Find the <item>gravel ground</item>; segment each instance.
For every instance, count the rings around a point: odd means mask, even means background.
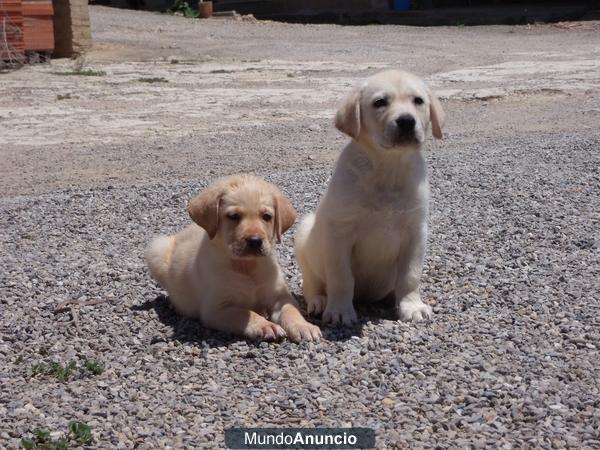
[[[0,93],[0,448],[14,448],[38,426],[50,431],[52,440],[64,437],[71,420],[91,425],[95,441],[90,448],[223,448],[223,430],[232,426],[362,426],[376,429],[377,448],[600,448],[599,333],[600,263],[598,256],[600,164],[598,32],[545,26],[523,27],[432,28],[311,26],[203,21],[92,7],[95,48],[88,56],[93,68],[107,72],[103,77],[55,76],[73,64],[64,60],[4,75]],[[361,321],[354,329],[324,329],[325,340],[317,344],[254,343],[204,329],[199,323],[175,315],[162,291],[150,279],[142,259],[143,248],[155,234],[177,231],[189,221],[185,210],[188,199],[217,176],[242,171],[256,172],[282,187],[302,215],[315,207],[344,139],[331,125],[332,112],[348,84],[377,69],[399,65],[423,74],[443,97],[449,121],[445,141],[427,143],[432,193],[429,247],[421,292],[436,314],[430,323],[410,324],[394,321],[390,304],[359,310]],[[300,295],[299,272],[291,252],[293,229],[280,245],[280,259],[294,294]],[[169,82],[147,85],[140,77],[165,77]],[[72,300],[80,302],[55,313],[57,305]],[[179,65],[167,62],[172,53],[182,60]]]
[[[62,433],[70,420],[81,420],[92,427],[98,448],[223,447],[223,429],[232,426],[368,426],[377,430],[377,447],[490,447],[599,448],[598,327],[599,265],[597,245],[600,134],[589,138],[566,134],[468,146],[460,153],[441,150],[428,154],[432,187],[431,235],[423,287],[424,298],[435,308],[432,322],[415,325],[391,320],[389,307],[363,311],[361,324],[348,331],[325,329],[326,340],[317,344],[256,344],[210,331],[172,312],[161,290],[152,284],[142,261],[142,249],[153,234],[177,230],[186,223],[185,202],[209,180],[68,191],[4,199],[1,206],[2,286],[0,417],[4,417],[0,439],[11,449],[36,426]],[[312,209],[325,186],[331,167],[260,174],[282,187],[302,214]],[[77,367],[66,383],[51,375],[31,375],[35,363],[75,361]],[[295,294],[300,292],[297,266],[291,254],[290,232],[281,246],[281,262]],[[69,312],[52,314],[57,303],[70,299],[107,301],[99,304],[77,308],[77,325]],[[101,362],[106,370],[97,376],[82,367],[88,359]]]

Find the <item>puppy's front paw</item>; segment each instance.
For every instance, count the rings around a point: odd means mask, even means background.
[[[260,340],[273,341],[279,340],[285,337],[286,333],[284,329],[280,326],[270,321],[265,320],[258,323],[250,325],[246,330],[245,334],[248,338],[256,340]]]
[[[325,296],[321,295],[317,295],[315,296],[309,296],[305,298],[307,305],[307,313],[310,315],[318,315],[322,314],[322,313],[325,308],[327,301]]]
[[[324,324],[330,323],[334,325],[342,324],[347,326],[351,325],[357,321],[357,315],[355,310],[351,302],[345,304],[336,304],[328,303],[322,316],[322,320]]]
[[[300,321],[295,321],[288,324],[284,324],[284,328],[287,334],[288,338],[292,341],[297,343],[302,341],[306,341],[310,342],[315,341],[319,341],[321,337],[321,332],[319,327],[308,322],[304,320]]]
[[[400,301],[397,307],[397,311],[399,319],[405,321],[423,321],[432,317],[432,308],[428,305],[422,302],[419,296],[411,296],[409,295]]]

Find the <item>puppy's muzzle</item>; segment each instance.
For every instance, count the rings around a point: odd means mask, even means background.
[[[396,142],[399,143],[416,142],[416,137],[415,133],[416,121],[413,115],[408,114],[404,114],[395,119],[396,129]]]

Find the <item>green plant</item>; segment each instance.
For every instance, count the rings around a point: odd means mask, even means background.
[[[42,375],[46,375],[55,377],[58,381],[62,382],[66,382],[71,376],[73,372],[76,367],[75,361],[70,361],[69,363],[64,365],[64,366],[57,362],[53,362],[48,365],[44,363],[38,363],[33,365],[31,370],[32,372],[32,376]]]
[[[214,69],[216,70],[212,70],[208,73],[215,74],[223,74],[234,73],[234,71],[233,70],[219,69]]]
[[[169,81],[163,77],[143,77],[138,79],[139,82],[152,83],[166,83]]]
[[[59,381],[64,383],[71,379],[78,367],[76,361],[71,361],[63,365],[57,362],[51,362],[49,363],[41,362],[31,365],[31,376],[35,377],[39,375],[53,377]],[[83,368],[93,375],[98,375],[102,374],[105,368],[104,364],[102,362],[95,360],[86,360],[83,364]],[[77,371],[79,375],[85,375],[81,368]]]
[[[59,380],[57,381],[63,382],[67,381],[70,377],[72,373],[76,366],[76,363],[73,361],[71,361],[63,367],[60,363],[55,362],[51,362],[49,374],[53,376]]]
[[[89,360],[85,361],[84,366],[87,370],[96,375],[102,374],[104,370],[104,365],[100,362],[92,360]]]
[[[70,443],[76,446],[91,445],[94,441],[92,430],[90,426],[84,423],[76,421],[71,421],[68,426],[68,433],[67,438],[61,438],[56,440],[52,440],[49,431],[44,429],[33,429],[33,439],[23,438],[21,440],[20,447],[26,450],[67,450]]]
[[[189,18],[197,18],[199,14],[197,11],[190,7],[187,1],[183,0],[175,0],[171,8],[166,13],[173,14],[179,14]]]
[[[91,427],[84,423],[75,421],[69,423],[69,428],[71,439],[75,440],[78,444],[83,445],[88,445],[92,443],[94,439],[92,432]]]
[[[20,445],[22,449],[29,450],[37,449],[40,450],[68,450],[68,443],[66,439],[62,438],[53,441],[50,437],[50,432],[44,429],[36,429],[31,433],[34,435],[33,439],[22,439]]]
[[[37,363],[33,365],[31,370],[32,372],[32,376],[36,376],[41,374],[45,374],[46,372],[46,365],[43,363]]]
[[[76,68],[76,69],[69,71],[50,72],[54,75],[69,76],[103,76],[107,74],[103,71],[98,71],[91,69]]]

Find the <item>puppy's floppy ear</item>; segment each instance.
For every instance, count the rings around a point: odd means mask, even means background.
[[[219,206],[221,198],[224,194],[223,188],[219,186],[210,186],[191,200],[188,206],[188,212],[193,221],[204,229],[207,233],[210,239],[214,238],[217,232],[219,223]]]
[[[290,201],[281,193],[278,189],[274,188],[275,213],[274,230],[277,242],[281,242],[281,237],[294,223],[296,219],[296,212]]]
[[[337,112],[335,118],[335,125],[337,129],[355,139],[357,139],[360,133],[361,128],[360,95],[360,88],[357,87],[353,89],[351,93],[347,95]]]
[[[434,137],[438,139],[442,139],[443,135],[442,131],[445,121],[445,114],[443,110],[440,102],[436,95],[429,91],[430,107],[430,119],[432,126],[432,133]]]

